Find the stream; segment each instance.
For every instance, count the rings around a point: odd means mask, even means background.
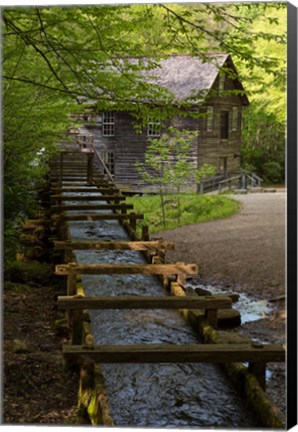
[[[230,382],[216,365],[201,363],[181,363],[177,364],[102,364],[101,369],[104,376],[112,416],[116,426],[151,427],[170,427],[225,428],[256,428],[257,424],[253,414],[249,411]],[[89,311],[95,344],[110,344],[159,343],[182,344],[200,343],[198,337],[178,311],[172,310],[113,310]],[[82,275],[83,286],[87,296],[106,295],[112,296],[123,295],[167,295],[157,277],[149,275]],[[127,233],[117,221],[107,220],[103,221],[68,221],[70,236],[73,241],[85,240],[96,241],[129,240]],[[146,262],[141,253],[136,251],[75,251],[78,264],[111,263],[135,263],[140,264]],[[74,195],[66,191],[65,195]],[[92,196],[87,203],[92,203]],[[74,201],[67,204],[75,204],[78,202]],[[72,214],[77,212],[70,211],[66,213]]]

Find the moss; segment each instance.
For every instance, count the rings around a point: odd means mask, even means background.
[[[23,284],[29,284],[33,286],[44,286],[49,284],[49,281],[53,275],[53,270],[52,266],[45,264],[40,263],[36,261],[24,262],[20,262],[16,261],[9,264],[4,270],[4,279],[13,282]]]
[[[22,294],[28,293],[32,292],[33,287],[31,286],[19,283],[17,283],[10,281],[5,281],[4,284],[4,290]]]

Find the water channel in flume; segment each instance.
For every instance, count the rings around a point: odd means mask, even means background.
[[[195,427],[200,428],[214,427],[227,429],[232,428],[253,428],[257,427],[253,414],[248,410],[245,403],[234,389],[232,385],[216,365],[201,363],[177,364],[102,364],[101,369],[104,376],[112,416],[116,426],[151,427]],[[198,337],[177,310],[110,310],[98,311],[90,310],[93,335],[96,344],[114,344],[159,343],[182,344],[199,343]],[[157,277],[149,275],[82,275],[83,286],[87,296],[106,295],[112,296],[123,295],[166,295],[165,291]],[[126,232],[118,222],[113,220],[96,221],[69,221],[70,236],[73,241],[94,241],[129,240]],[[138,251],[118,251],[96,250],[94,251],[76,251],[77,262],[81,264],[108,263],[146,263],[144,257]]]

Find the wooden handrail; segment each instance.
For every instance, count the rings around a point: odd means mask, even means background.
[[[116,186],[115,182],[114,181],[113,177],[105,163],[97,150],[94,146],[95,145],[91,144],[91,147],[98,160],[102,166],[110,181]]]
[[[241,175],[237,175],[239,176],[234,176],[227,179],[225,179],[219,182],[220,185],[221,183],[221,185],[225,183],[227,183],[233,180],[238,180],[243,176]]]

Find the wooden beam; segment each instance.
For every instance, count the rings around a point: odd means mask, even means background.
[[[125,196],[115,195],[99,195],[94,196],[88,195],[90,196],[78,195],[71,196],[57,195],[52,195],[51,198],[54,201],[101,201],[112,200],[116,201],[125,200]]]
[[[55,266],[55,274],[59,275],[78,274],[149,274],[161,275],[178,274],[187,274],[194,275],[198,273],[198,267],[194,264],[123,264],[60,264]]]
[[[94,346],[92,350],[80,345],[75,346],[63,345],[63,354],[67,361],[74,362],[81,362],[85,357],[97,363],[164,363],[195,362],[215,363],[238,362],[285,362],[285,351],[281,345],[263,345],[262,348],[256,348],[249,344],[194,344],[184,345],[162,344],[138,344],[134,345],[118,345],[120,346],[106,345]]]
[[[158,250],[174,250],[176,245],[172,242],[164,241],[101,241],[55,241],[54,243],[55,249],[74,250],[98,250],[102,249],[111,250],[122,250],[149,251],[153,249]]]
[[[70,181],[85,180],[86,182],[86,177],[88,176],[80,175],[80,174],[76,176],[74,175],[71,176],[65,175],[62,176],[62,181]],[[60,181],[60,176],[56,175],[50,175],[50,180],[55,182],[56,181]]]
[[[89,204],[67,205],[62,204],[55,206],[51,206],[51,209],[57,211],[62,212],[66,211],[87,210],[122,210],[125,208],[126,210],[133,209],[133,204],[101,204],[95,205]]]
[[[119,193],[119,189],[115,188],[111,188],[85,187],[71,187],[67,188],[63,187],[61,188],[53,188],[53,192],[57,193],[72,192],[70,193],[79,192],[77,193],[81,192],[88,193],[86,192],[106,193],[110,194],[115,192]]]
[[[122,214],[109,213],[105,214],[100,213],[98,214],[71,214],[73,215],[64,214],[60,216],[62,220],[69,221],[74,221],[95,220],[127,220],[135,221],[138,219],[144,219],[144,215],[132,213]]]
[[[194,309],[226,309],[232,307],[232,302],[229,297],[223,298],[225,297],[217,298],[216,296],[196,297],[152,296],[97,296],[84,297],[72,296],[58,296],[58,309],[69,309],[73,310],[86,309],[166,309],[177,309],[181,308]]]

